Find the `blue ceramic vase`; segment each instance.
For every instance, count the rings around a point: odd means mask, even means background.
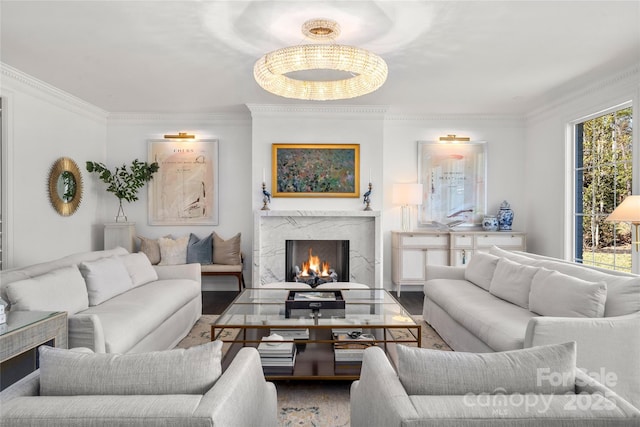
[[[497,215],[499,227],[499,231],[512,231],[512,225],[514,214],[510,207],[509,203],[505,199],[501,205],[499,211]]]

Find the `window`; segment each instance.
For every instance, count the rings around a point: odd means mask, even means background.
[[[606,217],[632,192],[632,109],[630,105],[603,115],[591,118],[575,125],[575,165],[574,170],[575,182],[574,223],[574,261],[603,268],[630,272],[632,267],[630,224],[605,222]]]

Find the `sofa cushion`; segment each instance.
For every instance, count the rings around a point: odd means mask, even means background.
[[[492,246],[488,252],[493,255],[501,258],[505,258],[520,264],[528,265],[532,265],[535,261],[535,259],[519,254],[514,253],[510,251],[505,250],[496,246]]]
[[[13,310],[52,311],[65,311],[71,314],[87,309],[89,305],[87,289],[83,278],[77,266],[74,265],[57,269],[45,274],[11,283],[6,286],[7,294]]]
[[[590,282],[541,267],[532,280],[531,290],[529,300],[529,307],[531,311],[546,316],[569,317],[603,317],[607,291],[606,282]]]
[[[427,281],[424,287],[425,296],[431,300],[449,314],[453,319],[495,351],[503,351],[523,348],[527,325],[530,319],[536,315],[528,310],[496,297],[479,287],[465,280],[436,279]]]
[[[189,237],[187,248],[187,263],[198,263],[206,265],[208,264],[212,264],[213,256],[213,237],[211,234],[201,240],[195,235],[192,232]]]
[[[528,308],[531,282],[538,269],[534,267],[521,264],[509,260],[505,258],[501,258],[498,262],[489,288],[490,293],[500,298],[520,306],[524,308]]]
[[[411,395],[465,395],[469,393],[508,394],[518,393],[553,394],[575,393],[576,343],[571,342],[496,353],[481,353],[449,352],[398,345],[398,376],[407,393]]]
[[[126,291],[133,287],[133,283],[126,268],[122,259],[114,256],[94,261],[81,262],[79,268],[85,280],[89,299],[89,305],[92,306],[98,305],[109,299]]]
[[[159,265],[171,265],[186,264],[187,254],[187,247],[189,239],[189,236],[184,236],[180,238],[175,239],[164,237],[159,238],[158,241],[161,255]]]
[[[617,275],[615,274],[593,269],[580,264],[542,259],[535,260],[535,265],[552,270],[590,282],[597,282],[604,281],[607,286],[607,292],[604,316],[609,317],[618,316],[640,312],[640,277],[636,276]]]
[[[156,281],[134,288],[107,301],[97,306],[90,307],[81,314],[94,314],[99,317],[103,331],[106,353],[125,353],[129,351],[137,344],[188,303],[193,300],[201,297],[201,287],[199,281],[184,279],[168,279]],[[135,328],[130,328],[131,324],[135,324]]]
[[[241,242],[241,233],[236,234],[235,236],[227,240],[222,239],[213,231],[213,264],[237,265],[242,263],[240,246]]]
[[[488,291],[499,259],[499,257],[483,252],[474,253],[465,269],[465,279]]]
[[[137,236],[140,241],[140,247],[139,251],[145,254],[148,258],[152,265],[156,265],[160,262],[161,258],[160,245],[159,247],[158,239],[152,239],[142,236]],[[164,237],[169,237],[168,235]]]
[[[40,346],[40,396],[106,395],[153,395],[176,394],[203,394],[210,389],[221,374],[221,341],[215,341],[186,349],[128,354],[82,353],[45,346]]]
[[[132,281],[134,288],[153,281],[158,280],[158,275],[147,256],[144,253],[140,252],[120,256],[125,266]]]

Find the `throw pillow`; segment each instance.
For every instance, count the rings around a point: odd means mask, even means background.
[[[91,306],[98,305],[132,288],[133,283],[123,262],[119,257],[109,257],[94,261],[86,262],[82,262],[79,267],[82,274],[85,280],[88,292],[89,304]]]
[[[13,282],[6,285],[6,293],[13,310],[40,311],[65,311],[72,314],[85,310],[89,307],[87,288],[84,280],[77,266],[73,265],[55,270],[45,274],[31,278]]]
[[[175,394],[203,394],[210,389],[221,374],[221,341],[214,341],[190,348],[144,353],[115,354],[111,353],[81,353],[63,349],[44,346],[39,347],[40,357],[40,396],[114,395],[152,395]]]
[[[536,260],[523,255],[514,253],[510,251],[505,250],[494,245],[490,248],[489,253],[500,258],[505,258],[518,263],[526,265],[532,265]]]
[[[483,252],[475,252],[471,258],[465,270],[465,279],[488,291],[499,259],[499,257]]]
[[[603,317],[605,309],[605,302],[607,295],[607,286],[605,282],[590,282],[554,271],[542,268],[533,278],[529,300],[530,310],[544,316],[569,317]]]
[[[156,265],[161,261],[161,256],[159,244],[157,239],[151,239],[141,236],[137,236],[140,241],[140,248],[139,252],[141,252],[145,254],[151,263],[152,265]],[[164,237],[169,237],[168,235]]]
[[[218,236],[214,231],[213,234],[213,264],[237,265],[242,264],[240,247],[241,239],[241,233],[236,234],[235,236],[227,240],[224,240]]]
[[[156,271],[153,267],[147,256],[143,253],[135,253],[131,254],[123,255],[119,257],[123,262],[133,283],[133,287],[140,286],[150,282],[158,280],[158,276]]]
[[[537,272],[538,268],[517,263],[501,257],[498,262],[488,291],[493,295],[524,308],[528,308],[531,283],[534,276]]]
[[[465,395],[469,393],[508,394],[519,393],[552,394],[575,393],[576,342],[541,346],[518,350],[493,353],[481,353],[451,352],[411,347],[401,345],[397,345],[398,361],[398,376],[408,395]]]
[[[185,236],[174,240],[174,239],[163,237],[157,239],[160,247],[161,257],[159,265],[173,265],[186,264],[187,254],[187,248],[189,236]]]
[[[213,259],[213,237],[211,234],[204,239],[200,239],[191,232],[189,239],[187,249],[187,263],[211,264]]]

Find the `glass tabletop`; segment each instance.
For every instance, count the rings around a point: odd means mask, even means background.
[[[250,326],[284,326],[292,328],[303,328],[311,326],[362,326],[407,327],[416,326],[415,322],[408,312],[384,289],[346,289],[341,291],[345,302],[345,310],[335,309],[321,309],[315,313],[310,310],[299,310],[287,318],[285,314],[285,301],[290,291],[286,289],[246,289],[236,299],[214,323],[215,327],[233,326],[237,327]]]
[[[5,335],[28,326],[35,323],[46,319],[60,313],[58,312],[30,311],[7,311],[7,322],[0,325],[0,335]]]

